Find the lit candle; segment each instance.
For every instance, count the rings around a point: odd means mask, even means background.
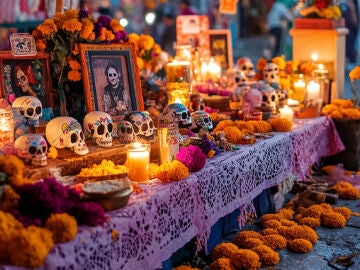
[[[208,69],[209,75],[209,79],[210,79],[215,82],[217,82],[221,75],[221,68],[219,64],[215,62],[213,58],[211,58],[208,64],[207,71]]]
[[[317,102],[320,97],[320,85],[314,81],[312,79],[307,86],[307,100],[312,100]]]
[[[0,108],[0,149],[2,149],[5,145],[14,143],[14,130],[13,117],[12,113],[11,108]]]
[[[294,96],[293,94],[294,99],[301,101],[303,101],[305,93],[306,88],[305,85],[305,81],[300,78],[299,80],[294,82]]]
[[[318,59],[319,58],[317,53],[312,53],[311,58],[315,63]]]
[[[129,171],[129,177],[131,181],[140,182],[145,182],[149,180],[149,174],[150,152],[150,145],[146,144],[142,144],[137,142],[130,146],[128,150],[127,164]]]
[[[286,105],[285,106],[285,107],[279,109],[280,113],[280,118],[284,118],[289,120],[290,121],[291,121],[293,120],[293,116],[294,114],[293,110]]]
[[[166,71],[166,85],[168,96],[168,104],[175,103],[175,100],[181,100],[180,104],[181,103],[187,106],[189,105],[190,98],[191,84],[191,80],[190,63],[186,61],[174,61],[167,64]]]

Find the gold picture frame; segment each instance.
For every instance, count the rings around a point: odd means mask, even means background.
[[[228,29],[211,29],[210,28],[209,33],[210,53],[211,57],[215,58],[220,64],[222,69],[225,70],[233,67],[233,54],[232,50],[231,31]]]
[[[141,88],[140,78],[136,60],[136,54],[134,44],[130,43],[123,43],[119,44],[109,44],[105,45],[93,44],[80,44],[80,54],[85,94],[86,108],[87,112],[94,111],[103,111],[109,113],[114,119],[122,119],[128,113],[132,111],[144,111],[144,105]],[[116,77],[116,81],[112,79]]]

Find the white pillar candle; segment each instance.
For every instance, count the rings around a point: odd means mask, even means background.
[[[279,109],[280,113],[280,118],[284,118],[289,120],[290,121],[291,121],[293,120],[293,116],[294,114],[293,110],[286,105],[285,106],[285,107]]]
[[[320,97],[320,85],[314,81],[312,79],[307,86],[307,100],[312,100],[317,102]]]

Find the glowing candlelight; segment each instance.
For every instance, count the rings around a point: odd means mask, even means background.
[[[320,97],[320,85],[314,81],[312,79],[307,86],[307,98],[308,100],[312,100],[317,102]]]
[[[140,182],[145,182],[150,179],[149,178],[149,174],[150,152],[150,145],[146,144],[142,144],[138,142],[136,142],[131,145],[129,149],[128,148],[127,164],[129,171],[129,177],[131,181]]]
[[[11,108],[0,108],[0,149],[4,146],[8,144],[10,144],[14,142],[14,128],[13,117],[12,113]]]
[[[319,57],[317,53],[312,53],[311,57],[312,61],[316,62],[317,61]]]
[[[303,101],[305,94],[306,87],[305,82],[302,78],[301,76],[299,79],[300,80],[295,81],[294,84],[294,98],[300,101]]]
[[[280,113],[280,118],[284,118],[289,120],[290,121],[291,121],[293,120],[293,116],[294,114],[293,110],[286,105],[285,106],[285,107],[279,109]]]

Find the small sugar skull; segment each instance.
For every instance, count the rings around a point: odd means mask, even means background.
[[[283,89],[277,89],[276,92],[278,99],[279,105],[280,107],[286,105],[287,103],[288,98],[288,94],[287,90]]]
[[[117,135],[119,139],[120,143],[124,144],[128,144],[134,141],[135,137],[133,126],[130,122],[125,120],[120,120],[122,121],[117,122]]]
[[[113,121],[110,115],[104,112],[100,111],[93,111],[85,115],[84,120],[84,132],[86,137],[94,139],[96,144],[103,147],[111,147],[113,138],[112,136],[113,128]]]
[[[210,116],[207,112],[203,111],[196,111],[191,113],[191,117],[192,121],[191,130],[196,133],[197,133],[202,129],[207,131],[211,131],[213,128],[213,124],[212,120]]]
[[[260,90],[261,90],[262,97],[261,108],[268,109],[272,109],[270,110],[274,112],[277,110],[278,104],[278,97],[275,90],[272,87],[264,85]]]
[[[191,118],[190,112],[186,106],[181,103],[173,103],[166,106],[161,114],[160,113],[159,119],[159,123],[160,127],[165,127],[170,125],[174,123],[178,125],[179,128],[186,128],[190,127],[192,123]]]
[[[15,154],[20,158],[24,160],[25,162],[35,166],[47,166],[47,149],[48,151],[47,143],[43,136],[36,134],[27,134],[21,136],[15,140],[14,144]]]
[[[148,140],[152,140],[154,137],[154,124],[149,112],[145,111],[134,111],[132,112],[131,112],[126,115],[124,120],[128,121],[132,124],[135,135],[137,137],[141,139]]]
[[[238,88],[246,85],[248,80],[244,72],[243,72],[238,68],[231,68],[226,70],[225,74],[227,78],[227,88],[233,92]]]
[[[25,117],[28,126],[36,126],[39,124],[39,120],[42,115],[42,105],[40,101],[37,97],[31,96],[22,96],[17,98],[16,98],[12,104],[13,109],[14,108],[18,108],[19,109],[21,114]]]
[[[280,82],[279,71],[278,65],[274,63],[271,62],[266,64],[263,70],[263,77],[265,82],[269,84],[272,83],[278,83]]]
[[[50,120],[46,126],[45,132],[47,140],[50,145],[60,149],[66,148],[70,149],[79,155],[86,155],[89,151],[89,150],[85,142],[85,137],[81,126],[79,122],[74,118],[65,116],[61,116]]]
[[[254,79],[255,75],[254,65],[252,61],[249,57],[242,57],[237,60],[237,65],[239,69],[239,70],[243,72],[247,78],[247,79],[252,80]]]

